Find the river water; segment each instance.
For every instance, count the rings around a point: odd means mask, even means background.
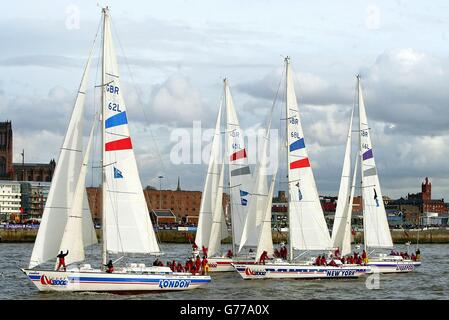
[[[0,300],[19,299],[49,300],[64,299],[105,299],[110,300],[121,299],[226,299],[240,300],[251,299],[271,299],[275,300],[296,299],[350,299],[449,299],[449,246],[437,244],[420,245],[422,257],[422,266],[414,272],[406,274],[399,274],[381,275],[378,282],[374,279],[369,279],[367,287],[367,278],[334,280],[244,280],[235,272],[212,274],[212,282],[202,288],[189,291],[177,292],[151,293],[135,295],[120,295],[104,293],[40,293],[31,282],[19,269],[28,265],[33,243],[17,244],[0,243]],[[180,259],[188,256],[191,247],[186,244],[162,244],[161,248],[166,254],[162,260]],[[100,256],[100,245],[87,249],[86,253],[87,259],[94,267]],[[397,251],[406,251],[406,246],[396,246]],[[149,258],[144,263],[151,265],[153,259]],[[410,249],[416,249],[412,245]]]

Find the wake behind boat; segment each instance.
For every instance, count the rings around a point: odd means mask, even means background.
[[[128,125],[126,110],[112,38],[109,10],[103,8],[102,81],[101,134],[102,138],[102,184],[103,244],[101,268],[93,268],[88,264],[75,265],[85,260],[85,247],[97,243],[91,215],[87,202],[85,183],[88,161],[94,133],[95,121],[90,133],[89,141],[83,157],[82,138],[84,103],[88,75],[91,59],[90,54],[83,76],[71,118],[58,161],[28,269],[21,269],[40,291],[102,291],[113,292],[185,290],[194,289],[210,282],[210,276],[193,274],[186,272],[174,272],[169,267],[147,266],[142,263],[129,263],[122,267],[114,267],[112,259],[107,263],[109,255],[121,255],[116,262],[127,255],[157,255],[161,253],[149,215],[139,175]],[[56,257],[59,251],[59,264],[56,270],[37,268],[42,264]],[[64,267],[64,271],[59,271],[60,267]]]

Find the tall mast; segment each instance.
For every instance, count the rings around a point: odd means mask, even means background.
[[[290,148],[286,147],[286,151],[287,173],[287,214],[289,223],[288,234],[288,239],[290,250],[289,254],[290,258],[290,261],[293,261],[293,252],[294,250],[292,245],[291,230],[291,223],[290,206],[289,201],[290,195],[289,188],[290,190],[289,177],[289,149]],[[285,59],[285,65],[286,69],[285,76],[286,74],[285,83],[285,95],[286,117],[286,141],[288,141],[288,120],[289,122],[288,115],[288,111],[287,90],[288,86],[289,68],[290,58],[288,55]]]
[[[103,17],[102,58],[102,80],[101,86],[102,90],[101,99],[101,120],[102,124],[101,141],[102,155],[100,164],[102,169],[101,179],[102,201],[102,239],[103,243],[102,254],[102,268],[107,262],[107,255],[106,232],[106,226],[105,203],[105,193],[104,182],[105,178],[104,159],[105,148],[104,141],[105,128],[104,115],[104,107],[105,103],[104,99],[105,93],[105,63],[105,38],[106,20],[108,13],[108,7],[102,9]]]
[[[231,182],[231,171],[229,166],[228,164],[229,184],[229,203],[231,206],[231,214],[230,216],[231,226],[232,250],[233,254],[235,251],[235,240],[234,238],[235,232],[234,228],[235,224],[233,220],[232,222],[232,194],[231,187],[232,189]],[[228,119],[227,97],[227,78],[223,78],[224,90],[224,102],[226,115],[225,119]],[[226,156],[224,157],[225,161],[229,161],[227,156],[228,154],[228,134],[225,134],[225,143],[226,149],[225,154]],[[227,130],[227,124],[226,122],[225,130]],[[222,164],[225,165],[225,162]]]
[[[359,150],[361,178],[361,198],[362,210],[362,214],[364,214],[365,209],[365,205],[363,199],[363,187],[364,189],[363,180],[363,166],[362,168],[363,161],[362,157],[361,140],[361,132],[362,132],[360,116],[360,76],[361,75],[357,74],[357,102],[359,113]],[[364,235],[364,248],[365,252],[367,250],[366,241],[366,224],[364,220],[365,219],[362,219]]]

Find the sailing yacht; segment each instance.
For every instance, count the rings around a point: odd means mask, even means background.
[[[248,162],[243,132],[240,126],[229,87],[228,79],[224,79],[223,97],[217,117],[214,135],[211,147],[211,154],[202,195],[197,233],[195,239],[195,244],[200,248],[205,247],[208,251],[208,260],[209,272],[228,272],[235,271],[231,263],[254,263],[254,253],[238,251],[238,253],[234,254],[236,246],[240,244],[248,210],[251,205],[251,192],[253,183],[250,168]],[[222,195],[225,190],[224,183],[225,167],[228,167],[231,216],[232,256],[228,256],[225,252],[221,252],[221,241],[229,236],[222,205]],[[226,146],[226,158],[221,157],[222,118],[226,118],[225,140]],[[256,247],[257,243],[253,240],[245,243],[247,247]],[[222,116],[223,104],[227,117]],[[193,256],[200,254],[199,250],[194,250]]]
[[[361,170],[361,182],[363,213],[364,237],[364,248],[368,255],[368,265],[383,273],[412,272],[416,267],[421,265],[421,261],[414,261],[410,259],[405,259],[401,256],[382,253],[375,254],[375,249],[393,249],[393,243],[388,223],[378,176],[378,171],[375,162],[370,134],[370,129],[368,123],[362,89],[360,76],[357,75],[358,104],[359,118],[359,153]],[[349,208],[352,208],[352,203],[348,208],[348,215],[350,220],[350,213]],[[351,193],[351,200],[352,202],[353,193]],[[348,153],[348,146],[345,152]],[[354,171],[354,180],[355,178],[355,170]],[[370,248],[373,251],[369,252]]]
[[[319,278],[350,278],[359,277],[369,272],[370,268],[366,266],[343,265],[335,266],[316,266],[313,259],[301,261],[294,257],[294,250],[300,250],[305,252],[314,251],[329,252],[332,248],[331,240],[320,202],[311,165],[306,148],[294,86],[290,59],[288,56],[285,60],[285,92],[287,156],[288,188],[288,199],[289,241],[290,253],[288,261],[280,259],[270,259],[268,263],[259,263],[259,254],[265,251],[270,256],[273,252],[271,236],[271,199],[273,194],[275,175],[273,175],[270,188],[260,222],[260,232],[258,236],[258,255],[252,264],[233,264],[237,272],[245,279],[288,278],[304,279]]]
[[[82,79],[64,141],[61,150],[40,226],[28,268],[21,269],[40,291],[97,291],[116,292],[186,290],[197,288],[211,282],[210,276],[194,275],[190,273],[177,273],[167,267],[147,266],[143,263],[129,263],[115,269],[112,273],[106,271],[104,267],[94,268],[85,262],[85,247],[97,243],[91,215],[87,202],[85,183],[89,154],[93,140],[94,126],[92,126],[88,144],[83,156],[82,134],[85,93],[87,88],[88,74],[92,56],[91,52]],[[102,147],[101,163],[102,173],[102,190],[103,240],[101,265],[105,266],[111,255],[121,255],[120,259],[125,256],[138,254],[157,255],[161,253],[149,215],[141,184],[128,125],[128,118],[112,38],[109,8],[102,8],[103,35],[102,40],[102,104],[100,121],[101,125]],[[60,251],[68,252],[65,262],[67,266],[67,271],[39,267],[44,263],[55,258]]]

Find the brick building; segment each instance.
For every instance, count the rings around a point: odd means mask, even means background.
[[[196,224],[200,210],[202,191],[187,191],[181,190],[178,185],[177,190],[159,190],[148,186],[143,190],[149,211],[156,210],[169,210],[174,213],[178,222],[192,222]],[[98,222],[101,221],[101,209],[102,207],[101,188],[97,187],[87,187],[88,200],[94,221]],[[229,195],[223,193],[223,207],[225,208],[229,202]]]

